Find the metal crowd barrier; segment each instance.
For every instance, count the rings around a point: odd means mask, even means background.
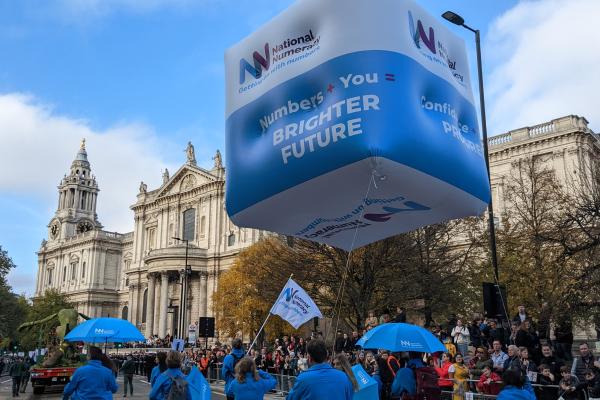
[[[287,395],[287,394],[295,384],[296,377],[295,375],[275,374],[271,374],[276,380],[276,386],[273,391],[273,393],[283,396]],[[224,380],[221,374],[222,364],[223,363],[211,364],[207,370],[207,379],[209,383],[214,384],[223,384]]]

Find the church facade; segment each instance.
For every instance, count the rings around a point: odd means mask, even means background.
[[[239,252],[257,241],[265,234],[260,230],[235,227],[227,216],[224,205],[225,173],[219,152],[215,155],[213,168],[206,170],[197,165],[192,144],[188,143],[186,163],[172,176],[165,170],[161,187],[151,190],[142,182],[135,202],[132,206],[134,226],[132,232],[120,234],[103,230],[96,213],[96,204],[99,188],[90,166],[84,141],[70,169],[58,186],[59,196],[57,211],[48,226],[48,240],[44,240],[38,254],[38,269],[36,296],[41,296],[46,289],[54,288],[66,294],[79,311],[91,317],[109,316],[128,319],[148,336],[177,335],[181,318],[188,324],[197,322],[200,317],[212,316],[211,297],[217,286],[219,274],[231,267]],[[183,276],[187,276],[186,295],[182,291]]]

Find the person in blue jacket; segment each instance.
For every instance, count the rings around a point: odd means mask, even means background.
[[[287,400],[351,400],[353,397],[353,387],[348,377],[344,372],[334,369],[330,364],[326,362],[327,356],[327,349],[325,343],[319,339],[314,339],[309,342],[307,346],[308,362],[310,368],[298,376],[292,389],[287,396]]]
[[[415,373],[412,368],[405,367],[398,370],[395,377],[393,381],[391,390],[393,396],[401,397],[405,394],[412,395],[416,395],[416,382]]]
[[[151,387],[153,387],[155,383],[158,376],[167,370],[166,360],[167,354],[164,352],[158,352],[156,356],[156,360],[157,365],[152,369],[150,379],[150,383]]]
[[[503,373],[502,378],[504,383],[504,387],[497,397],[497,400],[537,400],[530,382],[526,377],[523,378],[519,370],[509,369]]]
[[[63,391],[63,400],[86,400],[90,399],[107,400],[112,400],[113,396],[112,394],[117,392],[118,386],[112,371],[102,365],[102,351],[99,347],[90,347],[88,356],[89,360],[86,365],[78,368],[71,377],[70,381],[65,387]]]
[[[235,380],[235,371],[234,369],[236,365],[244,356],[244,351],[242,347],[242,342],[240,338],[235,338],[232,342],[232,352],[226,356],[223,361],[222,372],[222,376],[225,381],[225,391],[226,395],[229,391],[230,384]],[[227,400],[233,400],[234,397],[227,395]]]
[[[276,387],[276,380],[269,374],[261,370],[257,371],[254,359],[249,357],[245,357],[236,364],[235,371],[236,378],[230,383],[226,396],[234,398],[237,400],[263,400],[265,394]]]
[[[158,376],[149,395],[149,400],[167,400],[171,387],[171,386],[176,378],[180,378],[185,381],[186,399],[188,400],[192,400],[191,393],[187,385],[186,377],[181,370],[181,357],[179,353],[175,351],[170,351],[167,355],[166,362],[167,370]]]

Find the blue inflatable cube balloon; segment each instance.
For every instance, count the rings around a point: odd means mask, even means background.
[[[375,400],[379,399],[379,389],[377,381],[370,376],[362,367],[363,366],[357,364],[352,367],[352,370],[357,381],[359,386],[359,391],[354,393],[353,400]]]
[[[441,221],[481,214],[490,200],[490,191],[464,42],[447,28],[444,23],[409,0],[327,0],[299,0],[288,9],[226,52],[226,206],[229,216],[236,225],[264,229],[349,249]]]

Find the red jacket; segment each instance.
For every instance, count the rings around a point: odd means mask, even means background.
[[[494,395],[496,395],[500,392],[501,386],[500,382],[502,378],[494,372],[492,372],[488,378],[485,374],[482,374],[476,386],[479,393]],[[486,383],[488,379],[492,379],[490,383]]]
[[[450,361],[446,361],[440,368],[436,367],[435,369],[439,376],[438,385],[438,386],[442,388],[451,388],[453,387],[453,383],[452,379],[449,379],[449,374],[448,370],[452,364]]]

